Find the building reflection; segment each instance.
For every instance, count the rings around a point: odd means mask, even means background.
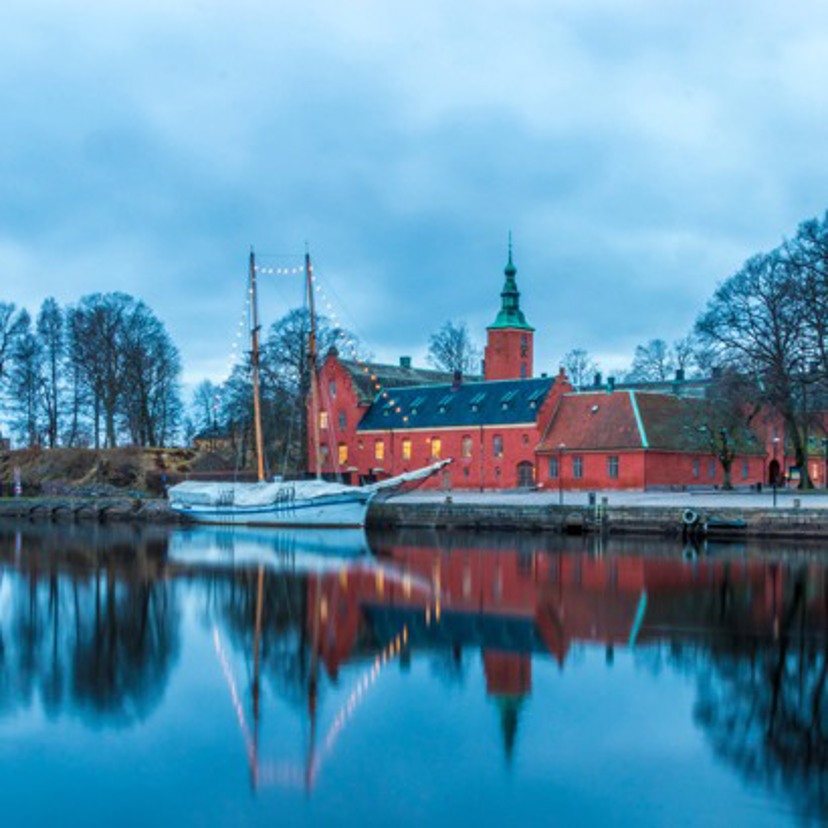
[[[660,657],[698,682],[695,722],[708,734],[713,750],[747,777],[791,790],[815,813],[824,814],[828,761],[825,690],[828,677],[825,568],[809,555],[793,554],[785,560],[739,549],[696,557],[617,545],[573,546],[558,538],[403,535],[374,538],[372,554],[303,557],[302,544],[280,542],[278,553],[251,533],[192,532],[186,536],[188,555],[180,558],[165,532],[90,527],[60,534],[46,526],[0,532],[0,715],[40,695],[49,711],[69,709],[119,727],[151,713],[159,703],[180,650],[182,593],[188,588],[197,597],[201,622],[211,627],[216,653],[240,727],[254,788],[279,783],[310,790],[361,705],[370,703],[371,689],[390,664],[406,671],[415,659],[431,659],[445,680],[461,680],[470,661],[480,659],[485,691],[497,711],[506,761],[520,752],[521,717],[534,696],[533,673],[549,663],[565,673],[580,650],[601,648],[611,680],[614,659],[637,648]],[[274,697],[302,723],[302,760],[293,764],[263,753],[261,746]],[[258,561],[247,553],[256,543],[264,545]]]

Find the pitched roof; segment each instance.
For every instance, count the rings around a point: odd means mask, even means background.
[[[402,366],[359,362],[340,359],[340,364],[350,373],[361,402],[366,403],[371,402],[377,394],[376,384],[383,389],[427,385],[452,382],[452,374],[440,371]]]
[[[540,447],[541,451],[554,452],[562,442],[567,449],[596,450],[621,450],[642,449],[710,454],[709,438],[705,426],[707,407],[703,400],[676,396],[671,394],[623,390],[610,393],[584,392],[563,395]],[[736,446],[737,453],[763,453],[760,443],[746,427],[730,435]]]
[[[568,449],[628,449],[643,448],[643,443],[632,402],[632,395],[627,392],[602,393],[598,391],[563,395],[540,447],[541,451],[555,451],[562,444]]]
[[[358,426],[359,431],[416,428],[435,428],[456,426],[509,425],[536,421],[538,412],[554,383],[554,378],[543,377],[535,379],[465,382],[457,386],[446,384],[387,389],[389,397],[376,400],[366,412]]]

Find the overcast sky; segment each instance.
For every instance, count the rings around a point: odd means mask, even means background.
[[[253,244],[263,265],[298,265],[306,241],[339,314],[379,359],[424,358],[428,335],[447,319],[464,320],[481,343],[498,309],[508,230],[512,230],[522,305],[536,332],[536,371],[554,370],[564,352],[576,346],[588,348],[608,371],[626,367],[638,342],[683,336],[715,287],[753,253],[775,246],[805,219],[828,209],[828,3],[798,1],[490,0],[345,0],[286,2],[127,0],[76,3],[6,0],[0,32],[0,298],[36,310],[47,295],[69,304],[88,292],[122,290],[144,299],[164,321],[183,354],[186,383],[223,378],[244,301],[247,253]],[[273,276],[262,286],[262,315],[266,325],[301,300],[299,278]]]

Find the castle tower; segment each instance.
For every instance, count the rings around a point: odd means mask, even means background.
[[[501,308],[493,324],[487,327],[487,342],[484,354],[484,380],[494,380],[531,378],[533,374],[533,337],[534,329],[527,323],[524,315],[519,306],[519,293],[515,278],[517,272],[512,260],[511,234],[509,240],[508,261],[504,271],[505,281],[501,296]]]

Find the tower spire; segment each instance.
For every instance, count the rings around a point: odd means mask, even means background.
[[[517,270],[513,262],[512,234],[509,230],[508,239],[508,259],[504,270],[505,280],[501,295],[501,308],[494,322],[489,328],[511,328],[532,329],[526,320],[519,303],[520,293],[517,286],[516,277]]]

